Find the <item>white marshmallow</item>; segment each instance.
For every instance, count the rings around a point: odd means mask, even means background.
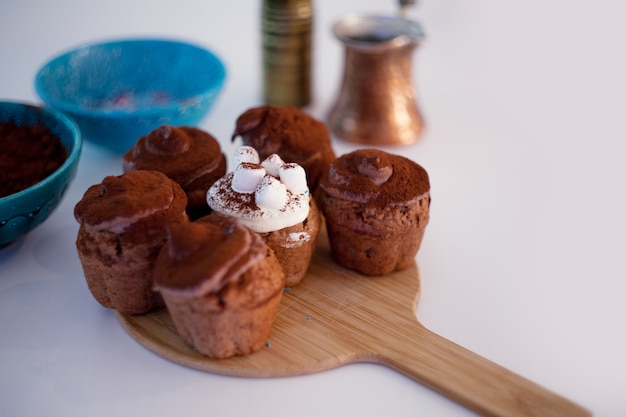
[[[280,157],[280,156],[276,154],[272,154],[260,164],[266,169],[267,173],[275,177],[279,178],[279,171],[280,167],[284,165],[284,161]]]
[[[287,204],[288,200],[287,187],[276,178],[270,175],[266,175],[260,182],[255,192],[255,199],[257,206],[267,209],[281,209]]]
[[[253,147],[247,146],[239,146],[234,153],[232,159],[232,169],[234,170],[241,164],[245,162],[255,164],[259,164],[260,158],[257,151]]]
[[[264,168],[257,164],[243,162],[237,166],[233,174],[232,183],[232,189],[236,192],[246,194],[254,193],[260,182],[266,174],[266,172]]]
[[[279,170],[279,177],[281,182],[285,184],[288,190],[296,194],[304,194],[308,193],[308,188],[305,170],[300,165],[293,163],[286,163],[281,166]]]

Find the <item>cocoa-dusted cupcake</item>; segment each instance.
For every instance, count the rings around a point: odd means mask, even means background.
[[[425,228],[429,221],[430,187],[428,174],[420,165],[406,158],[373,149],[362,149],[341,156],[332,163],[329,170],[321,180],[319,197],[320,207],[325,217],[333,259],[342,266],[369,275],[380,275],[407,268],[412,264],[421,244]]]
[[[250,146],[256,149],[263,160],[273,154],[278,154],[286,162],[296,163],[303,167],[306,173],[310,189],[314,192],[323,173],[328,170],[329,165],[336,157],[331,145],[329,130],[325,124],[312,117],[297,107],[264,105],[259,107],[249,109],[238,117],[235,130],[232,136],[233,141],[240,136],[244,145]]]
[[[180,186],[163,174],[155,171],[135,171],[118,176],[108,176],[99,184],[89,187],[75,207],[74,215],[80,225],[76,244],[79,257],[89,289],[94,297],[101,305],[129,314],[142,314],[164,305],[161,296],[153,290],[152,268],[161,247],[166,239],[166,225],[189,222],[186,212],[187,198]]]
[[[224,358],[252,353],[264,346],[278,312],[284,286],[284,274],[273,253],[258,235],[246,227],[237,219],[213,213],[191,223],[170,226],[167,243],[163,247],[154,267],[154,280],[156,288],[161,292],[178,333],[185,342],[201,353],[213,358]]]
[[[233,156],[234,170],[216,182],[207,192],[207,204],[216,212],[238,218],[248,227],[259,234],[274,251],[285,272],[287,286],[294,286],[302,280],[310,264],[321,225],[321,217],[317,206],[308,189],[305,170],[296,163],[285,163],[276,153],[261,162],[258,154],[254,148],[242,145]]]
[[[217,140],[209,133],[194,127],[177,127],[164,125],[157,128],[138,139],[135,145],[123,155],[123,171],[127,172],[135,170],[151,170],[160,171],[179,184],[187,194],[188,200],[187,212],[192,220],[210,213],[205,199],[206,191],[215,181],[226,174],[226,159]]]

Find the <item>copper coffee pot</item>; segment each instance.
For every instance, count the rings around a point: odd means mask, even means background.
[[[411,144],[421,136],[424,125],[424,121],[416,102],[416,94],[412,82],[412,60],[414,51],[424,37],[421,27],[417,22],[402,17],[369,15],[349,15],[336,23],[333,27],[333,33],[341,41],[345,48],[343,81],[338,97],[328,116],[328,125],[333,134],[348,141],[371,145],[384,145]]]

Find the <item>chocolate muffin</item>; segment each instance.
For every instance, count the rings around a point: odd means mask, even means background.
[[[192,127],[176,127],[164,125],[155,129],[143,137],[139,138],[135,145],[123,155],[123,172],[138,170],[155,170],[163,173],[180,185],[187,195],[188,201],[187,211],[192,220],[210,213],[205,199],[206,191],[215,181],[226,173],[226,159],[216,139],[205,131]]]
[[[259,234],[275,253],[286,274],[286,286],[294,286],[303,279],[310,264],[321,225],[321,217],[315,201],[311,198],[304,169],[295,163],[286,163],[275,153],[261,162],[258,154],[254,148],[247,146],[239,147],[233,157],[234,170],[216,182],[207,192],[207,204],[216,212],[238,218],[248,227]]]
[[[156,288],[161,292],[178,333],[185,342],[201,353],[213,358],[225,358],[237,355],[245,355],[260,349],[267,341],[268,335],[278,313],[284,285],[284,274],[273,253],[258,235],[246,227],[237,219],[213,213],[192,223],[173,225],[168,228],[168,238],[159,255],[154,268],[154,280]]]
[[[309,187],[315,192],[320,178],[335,158],[335,154],[331,145],[329,130],[325,124],[315,119],[297,107],[267,105],[249,109],[238,117],[235,130],[232,136],[233,141],[240,136],[244,145],[250,146],[256,149],[263,160],[273,154],[278,154],[286,162],[296,163],[303,167],[307,175]]]
[[[333,259],[340,265],[367,275],[380,275],[407,268],[413,263],[422,241],[425,228],[429,222],[430,186],[428,174],[420,165],[404,157],[373,149],[361,149],[342,156],[334,161],[320,183],[319,204],[325,218]]]
[[[163,174],[155,171],[135,171],[118,176],[108,176],[99,184],[89,187],[75,207],[74,215],[80,225],[76,243],[78,254],[88,286],[93,296],[101,305],[129,314],[142,314],[164,305],[161,296],[153,290],[152,268],[160,249],[166,241],[166,225],[189,222],[185,209],[188,200],[180,186]]]

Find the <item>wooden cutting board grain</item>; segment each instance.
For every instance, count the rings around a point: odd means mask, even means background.
[[[430,331],[420,324],[415,313],[420,291],[420,281],[417,266],[381,277],[367,277],[336,265],[331,259],[327,237],[324,232],[319,238],[318,247],[307,275],[299,285],[285,291],[280,310],[269,337],[267,346],[250,355],[218,360],[207,358],[186,345],[179,337],[166,308],[145,315],[133,316],[118,313],[118,318],[128,333],[144,346],[162,357],[185,366],[213,373],[244,377],[265,377],[292,376],[321,371],[356,362],[372,362],[388,366],[433,389],[464,406],[486,416],[591,416],[589,412],[576,404]]]

